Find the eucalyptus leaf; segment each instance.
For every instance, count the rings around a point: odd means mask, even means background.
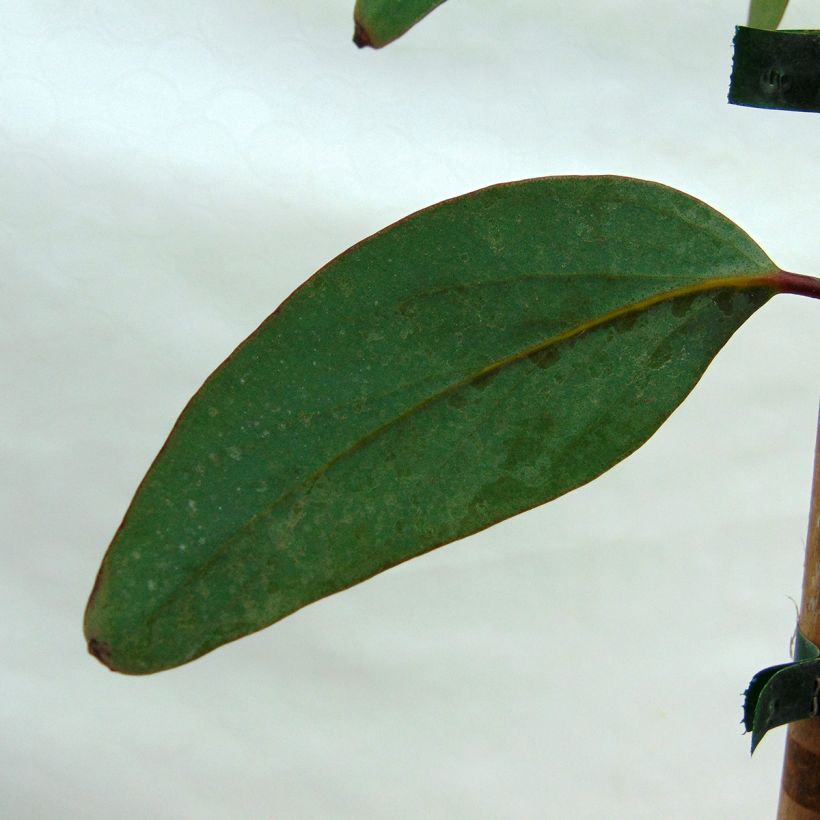
[[[368,46],[375,48],[381,48],[399,37],[438,6],[445,0],[380,0],[357,0],[354,11],[354,43],[361,48]]]
[[[714,355],[744,321],[779,289],[818,295],[818,281],[780,271],[742,230],[704,203],[663,185],[620,177],[555,177],[498,185],[440,203],[390,226],[340,255],[299,288],[213,373],[190,401],[139,488],[106,554],[87,608],[85,629],[91,653],[117,671],[140,674],[177,666],[411,558],[548,501],[595,478],[645,442],[695,385]]]
[[[771,729],[781,725],[818,716],[820,709],[820,649],[803,635],[798,627],[795,637],[795,654],[792,662],[769,667],[757,673],[752,679],[745,693],[743,722],[747,732],[752,732],[751,749],[753,753],[767,732]]]
[[[748,19],[748,26],[753,28],[768,29],[773,30],[778,27],[788,5],[788,0],[750,0]]]
[[[734,42],[734,57],[728,98],[730,103],[752,107],[809,112],[820,112],[820,31],[769,31],[753,28],[737,27]]]

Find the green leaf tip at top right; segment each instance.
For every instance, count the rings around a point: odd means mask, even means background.
[[[294,292],[206,381],[188,404],[139,488],[102,562],[86,611],[85,632],[90,652],[115,671],[141,675],[178,666],[397,564],[538,506],[596,478],[642,445],[691,391],[714,356],[744,321],[778,291],[820,297],[820,280],[781,271],[741,229],[703,202],[661,184],[621,177],[553,177],[496,185],[428,207],[371,236],[335,258]]]
[[[357,0],[354,11],[354,43],[361,48],[366,47],[381,48],[399,37],[438,6],[445,0]]]
[[[775,30],[780,23],[788,5],[788,0],[750,0],[747,22],[747,25],[752,28]]]

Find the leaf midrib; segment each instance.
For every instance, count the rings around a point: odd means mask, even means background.
[[[158,618],[161,611],[174,602],[182,586],[202,575],[226,553],[234,542],[259,521],[267,517],[274,509],[300,490],[309,489],[330,469],[346,457],[362,448],[380,436],[383,432],[426,407],[484,377],[547,349],[561,344],[575,337],[629,315],[651,309],[656,306],[683,297],[727,289],[748,290],[768,288],[774,293],[778,292],[773,278],[779,270],[774,268],[769,275],[743,276],[709,279],[661,293],[615,309],[515,353],[495,361],[467,377],[444,388],[420,401],[355,441],[297,484],[289,488],[244,522],[202,563],[181,580],[162,602],[156,605],[146,623],[153,624]]]

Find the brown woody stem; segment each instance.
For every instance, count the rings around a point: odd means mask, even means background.
[[[790,724],[787,736],[778,815],[778,820],[820,820],[820,718],[814,717]],[[802,633],[813,643],[820,645],[820,421],[819,417],[804,571],[802,597],[799,622]]]

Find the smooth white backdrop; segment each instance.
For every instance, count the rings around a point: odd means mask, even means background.
[[[215,366],[295,287],[344,248],[414,209],[494,182],[553,174],[619,173],[662,181],[704,199],[746,228],[784,269],[820,276],[820,116],[735,108],[725,104],[734,24],[745,19],[744,1],[679,3],[450,0],[404,38],[381,52],[359,51],[350,43],[352,0],[178,0],[170,5],[150,0],[6,0],[0,9],[0,559],[0,816],[22,820],[142,818],[207,820],[637,818],[773,818],[784,732],[773,733],[751,761],[740,725],[741,692],[756,669],[786,659],[800,585],[820,375],[820,304],[778,296],[737,333],[684,405],[645,447],[603,478],[561,500],[413,561],[173,672],[137,679],[111,674],[84,652],[81,613],[102,554],[142,476],[186,400]],[[792,2],[786,27],[818,26],[816,3]]]

